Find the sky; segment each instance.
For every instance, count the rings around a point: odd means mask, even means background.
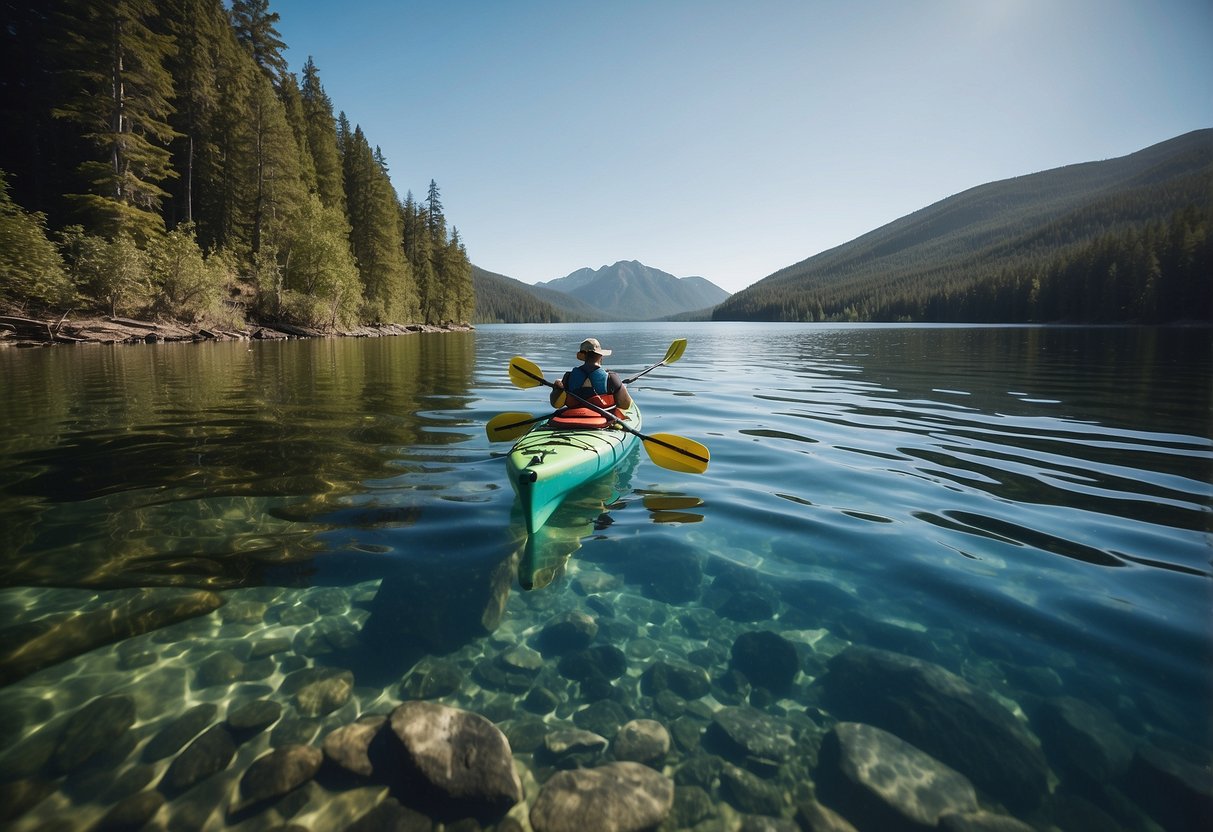
[[[423,199],[432,179],[438,184],[448,224],[457,228],[474,265],[530,284],[630,259],[681,277],[702,276],[733,293],[783,268],[973,186],[1070,164],[1119,157],[1196,129],[1213,127],[1213,1],[1196,0],[647,0],[270,0],[291,70],[298,73],[310,55],[332,102],[384,152],[396,191]]]

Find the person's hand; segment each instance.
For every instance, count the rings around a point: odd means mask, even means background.
[[[555,390],[564,390],[564,384],[563,379],[558,379],[552,383]]]

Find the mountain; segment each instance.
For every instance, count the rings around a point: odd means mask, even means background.
[[[703,277],[678,277],[634,261],[621,261],[595,270],[583,268],[562,278],[536,284],[537,289],[554,290],[588,304],[609,320],[650,320],[713,307],[730,297],[728,293]]]
[[[782,269],[732,296],[712,313],[715,320],[727,320],[1112,321],[1156,321],[1210,316],[1211,198],[1213,191],[1213,130],[1205,128],[1120,158],[1074,165],[979,186],[940,201],[845,244]]]
[[[502,275],[490,272],[473,265],[472,269],[475,300],[473,323],[550,323],[606,320],[606,318],[589,305],[554,290],[540,289]]]

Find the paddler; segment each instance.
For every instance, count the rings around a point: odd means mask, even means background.
[[[627,418],[624,412],[632,407],[632,398],[617,373],[602,368],[603,357],[611,354],[611,350],[603,348],[597,338],[588,338],[582,341],[576,356],[582,364],[563,374],[563,378],[554,382],[550,399],[553,406],[557,406],[561,396],[566,390],[608,411],[622,419]],[[565,400],[566,409],[551,421],[555,425],[569,427],[605,427],[608,421],[592,409],[583,406],[571,396]]]

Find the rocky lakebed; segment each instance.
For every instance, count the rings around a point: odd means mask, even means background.
[[[1196,830],[1210,817],[1213,786],[1197,740],[1184,734],[1193,720],[1164,697],[1120,688],[1107,668],[1077,665],[1064,654],[983,641],[975,634],[910,625],[887,610],[879,617],[848,589],[820,579],[775,580],[744,566],[687,552],[666,552],[659,569],[650,557],[574,558],[564,575],[541,591],[512,593],[482,634],[443,654],[427,654],[385,681],[384,664],[362,640],[382,587],[375,579],[345,587],[93,590],[21,588],[0,591],[5,629],[0,660],[0,824],[10,830],[530,830],[546,832],[609,830],[989,830]]]

